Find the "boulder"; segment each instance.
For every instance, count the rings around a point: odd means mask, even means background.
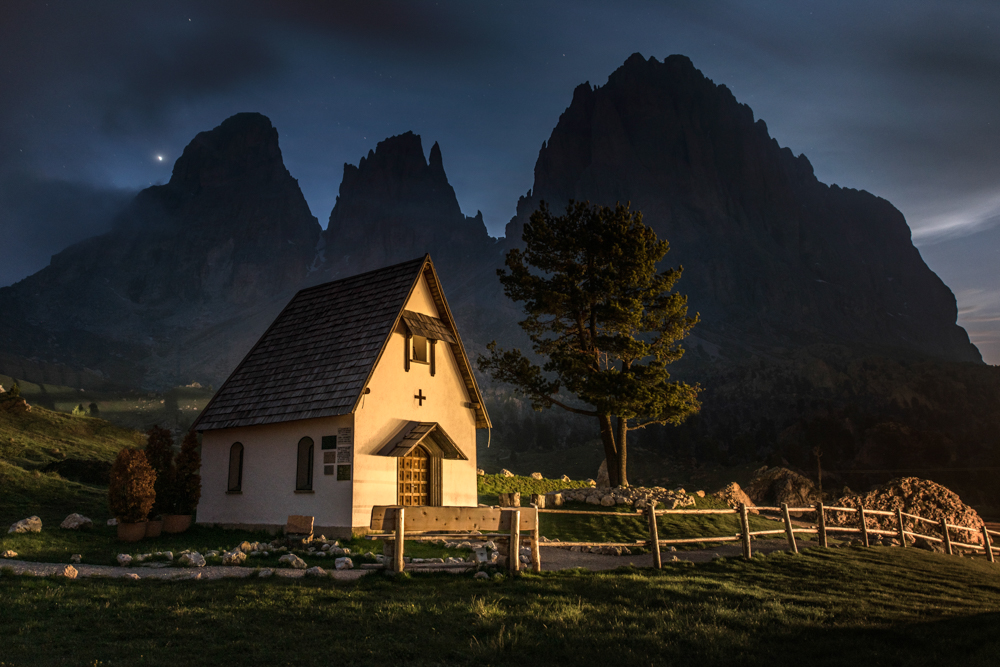
[[[538,472],[535,472],[531,473],[530,477],[535,480],[540,480],[544,479],[542,473]]]
[[[758,505],[780,505],[784,503],[792,507],[804,507],[811,506],[820,500],[820,496],[811,480],[787,468],[775,467],[770,468],[764,467],[757,470],[746,489],[746,494]]]
[[[286,554],[279,558],[279,563],[283,564],[295,569],[307,569],[307,564],[295,554]]]
[[[69,579],[73,579],[77,578],[78,574],[78,570],[71,565],[66,565],[62,570],[58,572],[58,575]]]
[[[565,482],[569,482],[571,481],[570,477],[566,475],[562,475],[560,478],[560,481]]]
[[[352,560],[348,557],[344,557],[342,558],[337,558],[335,561],[335,568],[338,570],[353,569],[354,565]]]
[[[733,482],[724,488],[712,495],[716,498],[726,502],[731,508],[738,509],[741,503],[746,504],[750,513],[755,514],[760,513],[754,509],[754,503],[746,493],[741,488],[737,483]]]
[[[200,553],[194,552],[196,553],[188,553],[181,556],[179,560],[179,564],[184,567],[193,567],[198,568],[205,567],[206,561],[204,557]]]
[[[502,469],[500,474],[504,477],[513,477],[514,473],[506,469]]]
[[[261,570],[256,574],[260,578],[266,578],[271,576],[275,573],[270,569],[266,568]]]
[[[836,501],[836,506],[841,506],[894,512],[897,508],[903,512],[939,521],[945,517],[950,524],[973,529],[975,533],[951,530],[952,540],[973,544],[982,544],[982,534],[983,520],[974,509],[963,503],[957,494],[945,487],[930,480],[913,477],[905,477],[892,480],[864,494],[849,494]],[[869,528],[894,530],[898,528],[896,518],[892,516],[867,515],[866,521]],[[907,530],[939,537],[939,528],[923,523],[904,518],[904,525]],[[828,521],[833,525],[857,526],[857,515],[848,515],[844,513],[830,512]]]
[[[483,476],[486,474],[484,469],[478,468],[477,469],[477,475],[479,476]]]
[[[80,564],[82,561],[82,555],[80,554],[73,554],[70,559],[72,563],[76,564]]]
[[[606,495],[600,498],[600,503],[602,506],[607,507],[613,506],[616,504],[615,497],[611,495]]]
[[[10,559],[15,558],[18,556],[17,552],[10,550],[4,550],[0,556],[1,557]]]
[[[305,570],[304,576],[311,577],[324,577],[328,576],[326,571],[322,568],[318,566],[314,566]]]
[[[116,518],[110,518],[106,523],[107,526],[117,526],[118,524],[118,519]]]
[[[237,566],[241,565],[246,561],[247,555],[238,547],[230,551],[222,554],[222,564],[226,566]]]
[[[132,564],[133,560],[132,556],[128,554],[119,554],[116,559],[119,566],[126,567]]]
[[[93,527],[93,521],[90,519],[78,513],[72,513],[66,517],[60,525],[60,529],[76,530],[85,529],[89,529]]]
[[[17,534],[28,533],[39,533],[42,529],[42,520],[37,516],[32,516],[16,522],[9,527],[8,534],[13,533]]]

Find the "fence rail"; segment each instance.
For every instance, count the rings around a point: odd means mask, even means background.
[[[473,540],[495,539],[507,543],[508,567],[515,573],[520,567],[520,551],[522,539],[522,519],[527,520],[525,535],[531,550],[532,568],[536,572],[541,570],[540,548],[605,547],[647,547],[652,551],[655,568],[662,568],[661,547],[690,544],[741,542],[743,558],[752,559],[751,539],[762,536],[785,535],[790,552],[799,553],[795,535],[816,534],[820,547],[828,547],[828,534],[858,533],[864,546],[870,546],[870,535],[898,538],[901,547],[907,547],[907,538],[918,538],[943,545],[947,554],[953,554],[955,547],[984,553],[991,564],[1000,548],[993,546],[992,536],[1000,536],[1000,532],[982,528],[976,529],[949,523],[947,519],[935,520],[905,512],[834,506],[830,507],[818,503],[813,507],[753,507],[758,513],[778,513],[783,524],[783,528],[750,531],[749,508],[743,503],[736,509],[656,509],[651,507],[635,512],[591,511],[532,507],[523,516],[519,507],[503,508],[493,519],[493,529],[509,527],[509,532],[458,532],[454,530],[437,532],[415,531],[404,535],[403,520],[405,508],[394,508],[395,532],[378,535],[369,535],[369,539],[389,540],[394,544],[392,568],[403,570],[403,540],[434,541],[446,538]],[[584,515],[612,517],[623,520],[646,520],[649,539],[630,542],[585,542],[541,541],[539,524],[540,514]],[[656,517],[668,515],[704,515],[709,514],[738,514],[741,532],[734,534],[663,539],[659,537]],[[853,513],[858,515],[858,527],[826,525],[829,513]],[[894,517],[894,530],[867,527],[869,516]],[[983,545],[952,540],[952,529],[982,536]],[[790,517],[794,514],[815,514],[817,524],[813,527],[795,526]],[[940,536],[916,532],[917,522],[936,526]],[[462,525],[460,521],[453,526],[461,531]],[[905,518],[910,520],[912,529],[907,528]],[[423,508],[443,511],[449,508]],[[495,508],[483,512],[498,512]],[[377,522],[373,517],[373,529]]]

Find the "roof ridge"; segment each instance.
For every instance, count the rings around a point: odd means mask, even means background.
[[[411,264],[421,263],[429,256],[428,252],[422,257],[409,260],[392,265],[371,270],[361,273],[352,275],[300,289],[296,292],[295,296],[310,291],[329,286],[346,281],[360,278],[383,272],[387,272]]]

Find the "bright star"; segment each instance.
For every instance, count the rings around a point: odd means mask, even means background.
[[[156,156],[158,161],[163,161],[163,159],[164,159],[162,155],[158,155]]]

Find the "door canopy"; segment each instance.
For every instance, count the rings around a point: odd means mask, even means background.
[[[420,445],[426,448],[432,455],[446,459],[459,460],[469,460],[437,422],[422,422],[410,421],[379,450],[378,454],[383,456],[404,457]]]

